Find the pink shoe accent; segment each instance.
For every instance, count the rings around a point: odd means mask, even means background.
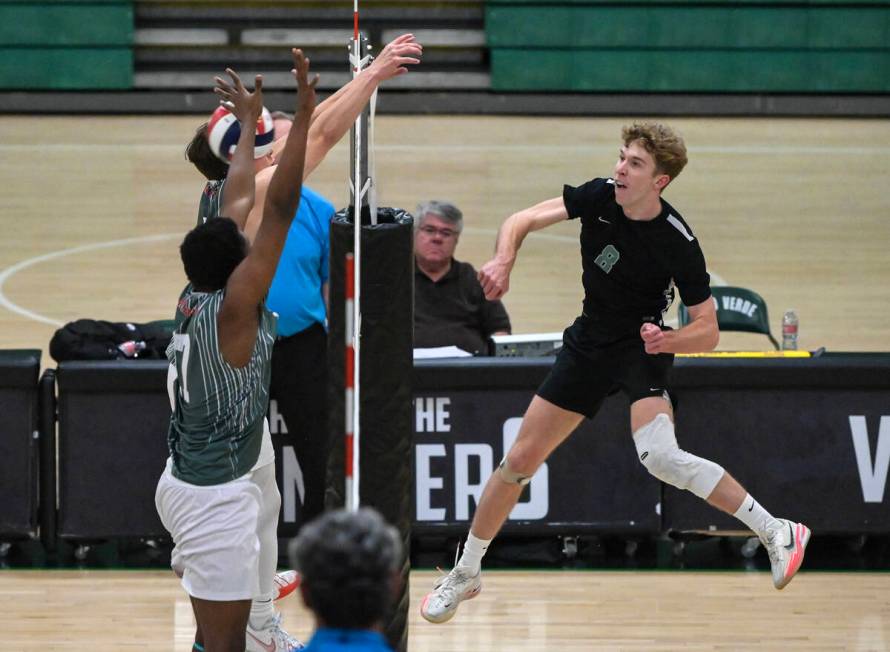
[[[802,524],[798,523],[795,528],[794,536],[795,542],[795,548],[790,558],[785,574],[785,578],[790,578],[797,572],[801,565],[804,557],[804,552],[810,536],[810,530]]]

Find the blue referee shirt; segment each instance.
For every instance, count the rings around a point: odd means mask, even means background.
[[[266,300],[267,307],[278,314],[278,336],[285,337],[301,332],[316,323],[326,326],[326,312],[321,288],[328,278],[330,221],[335,211],[333,205],[320,195],[304,185],[296,215],[290,227],[281,257]]]
[[[355,630],[324,628],[318,628],[304,650],[306,652],[392,652],[392,648],[387,644],[383,636],[378,632],[366,630]]]

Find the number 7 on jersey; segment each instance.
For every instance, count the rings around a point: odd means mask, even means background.
[[[190,339],[188,334],[184,333],[174,333],[173,338],[174,351],[182,352],[182,356],[176,356],[179,367],[177,371],[181,398],[187,403],[189,402],[189,395],[187,387],[187,376],[188,362],[190,350]]]

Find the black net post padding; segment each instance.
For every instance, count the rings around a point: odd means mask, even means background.
[[[365,218],[361,230],[361,276],[360,299],[361,312],[360,367],[360,473],[359,488],[361,505],[376,508],[385,519],[399,530],[404,548],[401,587],[392,617],[387,620],[385,633],[394,650],[407,650],[408,584],[412,514],[411,483],[413,336],[413,217],[402,209],[378,208],[378,224],[371,226]],[[332,445],[327,472],[326,504],[329,509],[345,505],[345,473],[344,450],[345,410],[344,384],[345,354],[345,255],[353,251],[354,233],[350,209],[343,209],[334,216],[331,229],[329,304],[329,420]]]

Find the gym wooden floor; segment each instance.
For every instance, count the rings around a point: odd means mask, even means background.
[[[800,317],[801,348],[841,351],[887,351],[887,324],[890,320],[890,227],[886,189],[890,171],[890,120],[671,119],[686,138],[691,164],[664,194],[692,226],[702,244],[715,282],[749,287],[762,293],[770,308],[773,331],[778,332],[783,309],[795,307]],[[202,180],[182,156],[198,117],[0,117],[0,214],[7,235],[0,244],[0,348],[45,348],[56,327],[80,317],[137,322],[169,317],[184,280],[176,246],[194,222]],[[376,124],[377,178],[381,203],[413,210],[418,200],[437,198],[453,200],[465,212],[465,229],[456,255],[479,266],[490,257],[499,223],[512,212],[561,193],[562,185],[611,174],[623,119],[384,116]],[[582,296],[576,223],[565,223],[529,237],[520,255],[505,302],[517,333],[560,331],[579,313]],[[347,150],[342,142],[308,181],[340,207],[346,203]],[[720,348],[757,350],[769,345],[761,335],[725,334]]]
[[[482,595],[463,606],[451,622],[435,626],[422,620],[416,607],[436,576],[434,572],[412,573],[409,642],[410,652],[543,651],[576,652],[633,650],[807,650],[839,650],[873,652],[890,649],[890,586],[886,574],[801,573],[783,592],[774,591],[768,573],[640,572],[526,572],[486,571]],[[195,631],[189,601],[171,572],[45,571],[4,571],[0,573],[0,628],[4,652],[82,651],[111,652],[122,649],[188,652]],[[311,615],[303,608],[297,595],[278,602],[289,632],[305,641],[313,630]]]
[[[873,120],[801,120],[679,119],[670,121],[686,136],[692,162],[665,194],[691,224],[701,242],[716,282],[752,287],[767,299],[775,333],[784,308],[796,307],[801,321],[801,348],[841,351],[886,351],[890,304],[890,229],[886,188],[890,172],[890,122]],[[0,117],[0,215],[7,235],[0,243],[0,348],[46,348],[56,327],[79,317],[138,322],[169,317],[184,280],[176,246],[193,223],[202,180],[183,159],[183,148],[199,120],[194,117]],[[625,572],[487,572],[485,591],[450,623],[436,627],[420,621],[416,608],[435,574],[417,571],[412,575],[411,651],[683,649],[882,650],[890,648],[890,583],[884,574],[804,573],[782,593],[775,592],[766,573]],[[620,119],[383,116],[376,125],[379,203],[411,209],[423,198],[449,199],[464,209],[466,226],[457,255],[479,266],[491,253],[498,224],[511,212],[560,193],[563,185],[611,173],[619,142]],[[188,650],[193,624],[187,599],[170,572],[1,571],[0,576],[0,650]],[[531,236],[522,251],[506,301],[516,333],[561,331],[580,310],[581,293],[576,223],[568,223]],[[346,202],[347,152],[340,144],[308,182],[339,206]],[[290,631],[305,638],[313,627],[295,597],[282,604]],[[759,349],[767,342],[758,335],[726,335],[721,348]]]

